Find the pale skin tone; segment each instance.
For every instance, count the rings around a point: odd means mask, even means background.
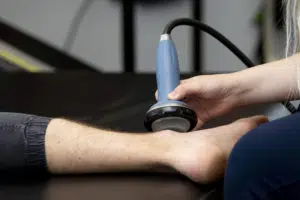
[[[204,183],[209,183],[215,181],[223,176],[227,158],[232,148],[238,139],[243,135],[260,124],[267,122],[267,118],[263,116],[257,116],[252,118],[243,119],[226,126],[184,134],[170,131],[166,131],[150,134],[137,134],[123,133],[101,130],[74,123],[63,119],[55,119],[51,121],[48,127],[46,135],[46,156],[50,172],[57,174],[69,174],[119,172],[134,171],[177,172],[184,174],[195,182]]]
[[[197,112],[198,118],[198,124],[197,128],[199,128],[207,121],[218,116],[225,114],[231,111],[232,109],[253,104],[257,104],[279,102],[289,100],[296,100],[300,99],[298,82],[300,62],[300,53],[287,59],[277,61],[241,71],[233,73],[216,75],[198,76],[182,81],[180,85],[169,95],[170,99],[176,100],[180,99],[185,101]]]
[[[178,172],[199,183],[211,183],[223,177],[227,160],[236,142],[244,135],[258,126],[269,121],[263,115],[239,120],[228,125],[204,130],[199,130],[188,133],[178,133],[171,131],[165,131],[149,134],[140,134],[122,133],[98,129],[79,124],[62,119],[55,119],[51,121],[47,129],[45,141],[47,163],[50,172],[56,174],[98,173],[132,171]],[[176,88],[174,93],[170,95],[169,99],[180,99],[186,101],[198,114],[197,130],[207,121],[215,117],[225,114],[238,107],[253,104],[284,101],[288,97],[292,99],[299,99],[299,95],[297,83],[297,63],[300,63],[300,55],[296,55],[290,58],[234,73],[218,75],[200,76],[185,80]]]

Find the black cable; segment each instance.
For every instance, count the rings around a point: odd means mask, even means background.
[[[220,33],[207,25],[202,23],[202,22],[192,19],[184,18],[180,19],[177,19],[173,21],[172,21],[168,24],[167,25],[163,33],[164,34],[171,34],[172,30],[176,27],[182,25],[186,25],[196,27],[205,32],[209,34],[218,40],[233,52],[246,66],[250,67],[254,66],[254,63],[241,51],[230,41],[224,36]]]
[[[186,18],[181,18],[172,21],[166,25],[165,30],[164,28],[163,34],[167,34],[170,35],[173,29],[178,26],[185,25],[196,27],[212,36],[224,45],[234,54],[249,68],[254,67],[255,65],[244,53],[229,40],[224,36],[220,33],[211,27],[197,20]],[[290,113],[294,113],[298,111],[297,110],[291,102],[282,102],[283,105],[288,109]]]
[[[66,51],[70,51],[75,41],[82,21],[87,12],[92,4],[94,0],[82,0],[82,2],[75,14],[74,18],[73,18],[69,29],[68,30],[67,36],[63,46],[63,49]]]

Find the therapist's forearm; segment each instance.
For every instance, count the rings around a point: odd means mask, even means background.
[[[151,134],[125,134],[102,130],[97,129],[77,124],[61,119],[53,119],[48,127],[45,140],[46,154],[47,162],[49,171],[56,174],[77,173],[115,172],[122,171],[133,171],[131,170],[152,171],[158,169],[167,162],[165,158],[169,150],[168,144],[156,138]]]
[[[278,102],[288,100],[295,100],[300,99],[299,93],[298,82],[299,75],[300,59],[300,54],[298,54],[289,58],[269,63],[252,68],[244,70],[239,72],[233,73],[233,75],[237,81],[241,90],[241,97],[240,104],[241,106],[250,104],[263,103]]]

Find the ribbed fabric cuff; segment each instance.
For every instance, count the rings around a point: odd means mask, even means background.
[[[30,170],[35,170],[43,172],[47,172],[47,165],[45,151],[45,138],[46,130],[50,121],[51,121],[51,118],[36,116],[31,116],[29,120],[28,120],[26,124],[25,137],[26,140],[25,145],[26,164],[26,168]]]

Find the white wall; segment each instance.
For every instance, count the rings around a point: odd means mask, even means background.
[[[121,61],[122,56],[120,51],[121,47],[120,38],[120,14],[118,5],[109,0],[96,0],[82,22],[80,30],[72,51],[73,54],[82,58],[87,62],[95,65],[104,71],[117,72],[121,70]],[[82,0],[0,0],[0,16],[12,24],[20,27],[38,37],[60,48],[62,47],[72,19]]]
[[[96,0],[83,21],[75,44],[72,50],[73,54],[99,67],[100,69],[111,72],[119,72],[122,68],[122,46],[120,34],[120,8],[116,1],[108,0]],[[62,47],[71,21],[82,0],[0,0],[0,16],[11,23],[20,27],[50,43],[58,47]],[[256,28],[252,23],[253,16],[258,9],[260,0],[228,0],[224,1],[218,0],[206,0],[204,3],[204,21],[219,30],[235,43],[248,55],[252,55],[257,41],[257,32]],[[137,16],[136,20],[137,30],[137,50],[138,54],[136,58],[137,68],[138,72],[153,72],[155,68],[155,59],[156,49],[160,34],[165,24],[174,18],[191,16],[191,7],[192,5],[190,0],[179,0],[167,4],[161,7],[156,6],[152,7],[147,7],[137,6]],[[204,57],[203,64],[205,72],[233,71],[245,68],[231,53],[220,44],[209,36],[205,35],[204,40]],[[179,54],[180,65],[183,72],[190,72],[192,63],[191,58],[191,49],[190,45],[191,41],[189,28],[177,28],[173,35]]]
[[[245,54],[253,58],[255,48],[258,43],[258,30],[253,23],[254,15],[258,12],[260,3],[264,1],[260,0],[224,0],[226,1],[218,0],[205,0],[205,12],[204,21],[208,24],[222,33],[241,49]],[[204,72],[234,71],[244,69],[245,67],[238,59],[221,44],[210,36],[205,35],[204,40]]]
[[[65,34],[67,31],[70,22],[81,0],[20,0],[0,0],[0,16],[5,19],[9,21],[11,24],[19,26],[33,34],[40,37],[45,40],[57,46],[61,46],[65,38]]]
[[[191,17],[192,13],[191,11],[192,1],[188,0],[183,0],[179,1],[175,1],[174,3],[170,3],[159,6],[151,6],[147,7],[139,5],[137,7],[137,16],[136,20],[137,32],[137,50],[138,54],[137,58],[137,67],[139,72],[151,72],[155,71],[156,51],[161,34],[166,24],[170,21],[177,18],[184,17]],[[190,28],[183,27],[178,27],[173,31],[172,36],[178,51],[179,61],[181,72],[189,72],[192,70],[191,51],[191,33]]]

